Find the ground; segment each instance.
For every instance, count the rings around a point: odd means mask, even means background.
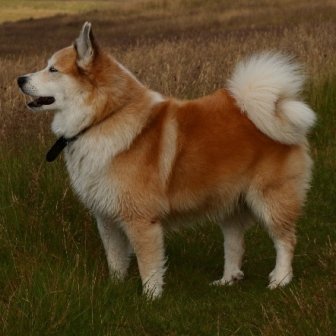
[[[7,335],[275,335],[334,335],[336,327],[336,205],[336,70],[336,7],[334,1],[214,1],[186,0],[158,1],[23,1],[1,1],[0,11],[0,72],[0,333]],[[72,193],[62,159],[52,164],[44,162],[44,155],[55,139],[50,131],[50,117],[32,113],[26,110],[23,97],[18,91],[15,80],[17,76],[44,67],[49,56],[58,49],[72,43],[85,19],[92,21],[97,40],[110,51],[148,86],[165,94],[187,99],[206,94],[224,86],[234,64],[240,59],[256,51],[274,49],[289,53],[304,65],[307,75],[307,84],[303,95],[318,114],[318,122],[310,137],[312,156],[315,162],[314,177],[305,210],[298,224],[298,243],[294,263],[295,279],[287,288],[271,291],[266,289],[268,273],[272,270],[275,254],[269,236],[257,225],[246,236],[246,255],[243,267],[246,279],[239,284],[229,287],[209,287],[209,283],[222,275],[222,235],[213,222],[167,234],[168,267],[164,297],[156,302],[147,302],[141,295],[141,285],[135,261],[124,284],[113,283],[109,278],[103,250],[93,218]]]

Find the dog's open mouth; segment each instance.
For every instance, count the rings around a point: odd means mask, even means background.
[[[32,101],[27,104],[30,108],[35,108],[40,107],[44,105],[50,105],[54,103],[55,102],[55,98],[50,96],[48,97],[38,97]]]

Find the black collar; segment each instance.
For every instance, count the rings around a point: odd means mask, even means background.
[[[66,146],[71,143],[77,140],[79,136],[86,132],[87,131],[91,128],[105,121],[105,120],[110,117],[108,116],[96,124],[89,125],[74,136],[70,138],[66,138],[63,136],[60,137],[49,150],[46,155],[46,160],[47,162],[51,162],[55,160]],[[121,107],[119,110],[123,109]]]
[[[66,146],[70,143],[75,141],[76,139],[77,141],[78,136],[84,132],[81,132],[79,133],[73,137],[69,138],[66,138],[63,136],[60,137],[49,150],[46,155],[46,160],[47,162],[51,162],[55,160]]]

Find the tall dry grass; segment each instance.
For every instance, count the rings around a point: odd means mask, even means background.
[[[335,21],[330,21],[327,6],[315,22],[306,21],[284,25],[261,25],[257,19],[255,26],[233,29],[230,15],[210,11],[208,18],[205,11],[184,16],[180,14],[172,23],[170,18],[162,18],[162,37],[158,27],[151,31],[154,25],[160,24],[160,19],[156,19],[153,13],[137,20],[130,20],[129,27],[125,16],[117,16],[118,28],[113,28],[116,23],[112,20],[111,27],[104,33],[104,28],[108,23],[99,18],[94,26],[101,44],[105,47],[133,72],[148,86],[166,95],[190,98],[207,94],[216,89],[226,85],[226,81],[238,60],[254,53],[266,50],[277,50],[294,56],[306,70],[308,82],[321,83],[334,74],[333,70],[336,66],[336,56]],[[32,115],[24,107],[24,99],[19,95],[16,85],[16,77],[27,72],[32,72],[45,66],[48,57],[61,46],[69,45],[75,37],[82,19],[76,18],[78,25],[71,25],[68,30],[63,28],[57,32],[62,43],[58,42],[52,47],[52,33],[44,34],[38,24],[33,25],[34,33],[29,38],[29,50],[24,50],[27,43],[27,23],[23,23],[24,33],[21,37],[21,23],[10,29],[17,34],[21,47],[17,50],[14,36],[7,36],[4,42],[12,52],[7,52],[0,57],[0,109],[0,136],[4,138],[13,131],[16,135],[43,133],[42,129],[48,129],[44,117]],[[253,21],[254,9],[239,11],[239,6],[235,10],[235,21],[244,21],[248,12],[248,19]],[[60,24],[67,23],[71,18],[60,19]],[[57,18],[49,24],[54,28],[57,24]],[[125,40],[123,29],[130,38]],[[194,31],[188,26],[195,27]],[[108,32],[113,31],[112,37]]]

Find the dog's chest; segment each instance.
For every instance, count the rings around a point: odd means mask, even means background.
[[[65,153],[65,159],[72,185],[78,195],[85,205],[95,212],[114,214],[118,214],[118,203],[119,193],[116,179],[114,179],[109,168],[113,159],[113,153],[98,144],[78,140],[66,148]]]

